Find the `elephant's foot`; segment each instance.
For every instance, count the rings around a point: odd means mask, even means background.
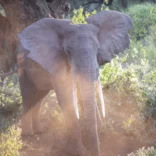
[[[32,128],[27,127],[29,126],[25,126],[23,127],[22,125],[22,130],[21,135],[24,136],[29,135],[33,135],[34,134]]]
[[[69,156],[71,154],[73,156],[89,156],[89,154],[83,145],[75,146],[72,144],[68,144],[67,149],[66,150],[68,154],[69,152]]]
[[[90,156],[86,149],[82,143],[78,143],[75,141],[67,141],[66,140],[65,145],[63,148],[63,152],[67,154],[65,155],[76,156]]]

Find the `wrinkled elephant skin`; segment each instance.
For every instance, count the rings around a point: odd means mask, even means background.
[[[99,73],[99,66],[111,61],[114,56],[123,51],[129,46],[129,37],[128,32],[133,26],[131,18],[125,14],[115,11],[103,11],[86,19],[87,24],[74,24],[69,20],[62,20],[47,18],[42,19],[24,29],[19,35],[20,41],[18,49],[18,56],[23,56],[18,58],[18,72],[21,91],[23,101],[24,111],[22,119],[22,134],[32,134],[44,131],[44,127],[40,126],[39,116],[41,101],[44,97],[51,89],[55,90],[59,104],[63,111],[66,124],[66,134],[69,138],[69,142],[77,149],[73,155],[83,155],[100,156],[99,141],[97,132],[96,97],[95,91]],[[77,109],[75,86],[76,84],[79,89],[83,105],[86,128],[87,140],[88,140],[87,147],[82,144],[81,137],[80,128],[77,117],[79,112],[75,113],[75,109]],[[102,104],[102,111],[103,117],[105,116],[104,103],[101,86],[98,86],[100,100]]]

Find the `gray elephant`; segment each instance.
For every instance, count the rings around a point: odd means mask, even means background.
[[[74,147],[76,155],[88,155],[86,152],[93,156],[100,156],[97,128],[96,105],[95,84],[98,79],[99,71],[99,66],[111,61],[114,56],[124,50],[129,46],[129,37],[128,32],[133,26],[131,18],[125,14],[115,11],[103,11],[86,19],[87,24],[74,24],[69,20],[62,20],[47,18],[42,19],[24,29],[19,35],[20,41],[18,49],[18,72],[20,85],[24,108],[24,113],[21,121],[23,134],[32,134],[43,130],[39,122],[39,112],[42,98],[52,89],[55,90],[59,104],[63,111],[66,124],[67,134],[69,141]],[[84,111],[86,129],[87,139],[87,147],[85,148],[81,140],[81,134],[77,117],[76,118],[74,99],[76,85],[78,86]]]

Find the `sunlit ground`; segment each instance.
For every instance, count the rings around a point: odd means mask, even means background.
[[[129,95],[125,93],[119,93],[110,89],[105,89],[104,93],[106,108],[106,117],[103,121],[104,126],[102,130],[99,130],[99,133],[101,145],[101,152],[102,156],[115,156],[119,155],[121,156],[125,156],[129,153],[134,152],[138,149],[144,146],[146,147],[150,147],[155,145],[155,141],[156,131],[152,125],[152,120],[144,122],[143,117],[138,111],[138,107],[139,103],[133,95]],[[41,123],[48,122],[48,128],[46,132],[42,134],[38,135],[21,137],[20,134],[21,134],[20,123],[21,107],[18,111],[16,110],[10,114],[1,113],[0,118],[0,126],[1,130],[0,141],[0,152],[2,156],[13,156],[11,155],[19,156],[38,156],[55,155],[66,156],[66,153],[62,153],[63,149],[66,145],[64,134],[65,130],[63,114],[56,100],[55,92],[51,92],[43,101],[42,109],[41,114]],[[83,138],[85,138],[84,125],[82,118],[80,118],[82,133]],[[85,142],[85,139],[82,140]]]

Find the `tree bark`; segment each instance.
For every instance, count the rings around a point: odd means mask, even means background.
[[[108,2],[104,1],[104,4],[108,6],[112,5],[113,1],[114,0],[109,0],[107,1]]]
[[[13,32],[14,32],[14,30],[13,26],[7,18],[2,16],[1,14],[0,17],[0,74],[4,72],[8,72],[10,69],[10,67],[13,61],[13,59],[12,60],[8,58],[13,58],[13,55],[11,54],[14,54],[9,52],[11,51],[15,51],[15,36]]]
[[[121,5],[123,8],[127,8],[128,6],[128,1],[126,0],[121,0]]]
[[[70,7],[69,3],[66,3],[66,0],[58,0],[48,1],[48,0],[46,1],[51,3],[48,3],[48,4],[52,17],[61,19],[64,18],[65,14],[67,14],[70,9]]]
[[[46,0],[0,0],[0,3],[4,9],[6,14],[6,17],[0,14],[0,71],[6,73],[4,72],[9,72],[10,69],[14,67],[16,58],[16,46],[18,42],[18,33],[20,33],[25,27],[38,20],[45,17],[51,17],[51,12],[49,8],[49,5],[53,6],[54,9],[55,7],[54,13],[60,6],[65,5],[66,0],[51,0],[51,2],[47,3]],[[60,12],[56,12],[57,15]]]
[[[4,72],[4,73],[9,72],[10,69],[14,67],[16,60],[16,51],[15,53],[16,46],[18,42],[18,33],[24,29],[25,27],[34,22],[44,17],[48,17],[50,13],[50,11],[47,4],[45,0],[39,1],[41,0],[0,0],[0,3],[4,9],[6,14],[6,17],[0,15],[0,61],[0,65],[1,73]]]

